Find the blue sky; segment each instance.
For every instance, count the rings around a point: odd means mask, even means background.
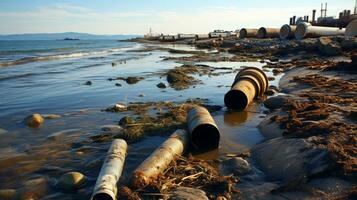
[[[216,29],[234,30],[244,27],[257,27],[266,26],[279,27],[288,21],[290,16],[295,15],[311,15],[311,10],[315,8],[319,11],[321,3],[328,2],[329,6],[328,14],[334,16],[338,16],[338,12],[344,9],[353,9],[355,0],[300,0],[296,1],[278,0],[184,0],[133,0],[129,1],[119,0],[77,0],[73,1],[65,0],[0,0],[0,34],[52,32],[83,32],[101,34],[142,34],[147,33],[150,27],[156,32],[169,33],[204,33]]]

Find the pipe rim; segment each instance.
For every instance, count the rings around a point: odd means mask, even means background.
[[[263,91],[267,91],[269,86],[269,83],[267,75],[264,72],[264,71],[256,67],[246,67],[239,72],[238,73],[236,76],[236,78],[232,86],[234,86],[234,85],[236,82],[237,77],[241,76],[242,73],[247,70],[255,70],[259,72],[263,75],[265,80],[263,80],[265,83],[265,90],[261,90]],[[264,94],[259,94],[262,95]]]
[[[267,29],[264,27],[263,27],[259,28],[259,30],[257,32],[258,37],[261,38],[266,38],[267,36]]]
[[[299,40],[303,39],[305,38],[307,34],[308,26],[312,26],[311,25],[310,23],[302,22],[304,23],[299,23],[296,28],[295,33],[295,38]]]
[[[243,91],[239,90],[230,90],[230,91],[226,93],[224,98],[224,102],[227,108],[232,108],[230,109],[241,111],[247,108],[248,106],[249,101],[247,96]],[[243,103],[239,104],[235,103],[238,102],[234,100],[238,99],[241,101],[243,101]]]
[[[291,32],[292,30],[290,25],[286,24],[281,27],[280,32],[279,34],[281,39],[284,39],[282,40],[288,39],[291,34]]]

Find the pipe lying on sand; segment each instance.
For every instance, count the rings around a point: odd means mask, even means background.
[[[299,40],[306,38],[313,38],[325,36],[333,36],[344,35],[345,33],[345,29],[342,29],[334,27],[329,27],[313,26],[309,23],[304,22],[297,25],[295,33],[295,38]]]
[[[351,21],[348,25],[346,29],[345,36],[348,37],[356,37],[357,35],[357,19],[356,19],[352,21]]]
[[[295,37],[295,33],[296,27],[297,26],[291,25],[286,24],[282,26],[279,33],[281,39],[291,39]]]
[[[239,33],[239,37],[242,39],[247,38],[255,38],[257,37],[257,33],[258,29],[250,29],[244,28],[242,29],[241,29]]]
[[[116,200],[117,190],[117,183],[122,173],[127,149],[127,143],[121,139],[117,139],[112,142],[110,149],[109,149],[97,180],[95,185],[93,194],[91,200]]]
[[[233,84],[230,91],[225,95],[224,100],[226,107],[238,110],[243,110],[256,98],[263,96],[268,87],[269,82],[267,76],[263,71],[258,68],[252,67],[247,67],[239,72],[236,76]]]
[[[208,38],[210,38],[209,34],[197,34],[196,36],[196,40],[210,39]]]
[[[268,28],[262,27],[258,30],[257,34],[258,38],[279,38],[280,29],[276,28]]]
[[[207,109],[203,107],[197,106],[188,111],[187,118],[187,122],[188,126],[189,134],[193,147],[200,151],[206,151],[215,149],[219,147],[220,133],[218,127],[215,122],[211,115]]]
[[[182,154],[187,146],[189,138],[187,132],[184,130],[177,130],[158,148],[133,172],[132,179],[132,184],[134,188],[141,188],[148,185],[158,177],[169,165],[169,164]]]

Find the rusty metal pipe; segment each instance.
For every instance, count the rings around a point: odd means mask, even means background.
[[[348,37],[356,37],[357,35],[357,19],[356,19],[352,21],[351,21],[348,25],[346,29],[345,36]]]
[[[117,139],[112,142],[110,149],[109,149],[97,180],[95,185],[93,194],[91,200],[116,200],[117,190],[117,183],[122,173],[127,149],[127,143],[121,139]]]
[[[258,30],[257,34],[258,38],[279,38],[280,29],[276,28],[268,28],[262,27]]]
[[[296,26],[292,25],[291,25],[286,24],[281,27],[280,32],[279,34],[281,39],[290,39],[294,38],[295,34]]]
[[[257,37],[257,33],[258,29],[250,29],[244,28],[242,29],[241,29],[239,33],[239,37],[242,39],[247,38],[255,38]]]
[[[262,97],[267,89],[269,84],[268,79],[266,75],[263,71],[258,68],[252,67],[247,67],[239,72],[236,77],[233,83],[230,91],[225,95],[224,100],[226,107],[238,110],[243,110],[255,99]]]
[[[192,144],[197,150],[201,151],[205,151],[215,149],[219,147],[220,133],[218,127],[215,122],[211,115],[207,109],[203,107],[197,106],[188,111],[187,117],[187,121],[190,139]]]
[[[344,35],[345,33],[345,29],[342,29],[333,27],[329,27],[313,26],[309,23],[304,22],[297,25],[295,33],[295,38],[299,40],[306,38],[315,38],[325,36],[333,36]]]

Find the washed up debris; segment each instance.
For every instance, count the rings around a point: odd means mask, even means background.
[[[143,77],[117,77],[115,78],[110,78],[107,80],[111,81],[118,80],[122,80],[126,82],[128,84],[135,84],[139,82],[140,81],[146,79]]]
[[[162,83],[157,84],[157,87],[162,89],[166,88],[166,84],[161,82]]]
[[[32,128],[37,128],[41,126],[44,122],[44,118],[39,114],[35,113],[36,114],[33,114],[30,116],[25,119],[27,120],[25,120],[27,125]]]
[[[127,143],[123,140],[117,139],[112,142],[111,146],[108,151],[104,162],[99,174],[95,185],[93,194],[91,200],[102,200],[104,199],[109,200],[116,200],[117,191],[117,183],[121,176],[124,166],[127,148]]]
[[[146,186],[155,181],[159,175],[163,173],[167,168],[170,163],[174,161],[177,157],[181,155],[187,147],[188,141],[189,140],[188,133],[184,130],[177,130],[159,147],[133,172],[132,179],[132,184],[134,188],[141,188]]]
[[[111,112],[122,112],[127,110],[127,106],[126,105],[121,103],[119,103],[115,104],[115,105],[104,110],[102,111]]]

